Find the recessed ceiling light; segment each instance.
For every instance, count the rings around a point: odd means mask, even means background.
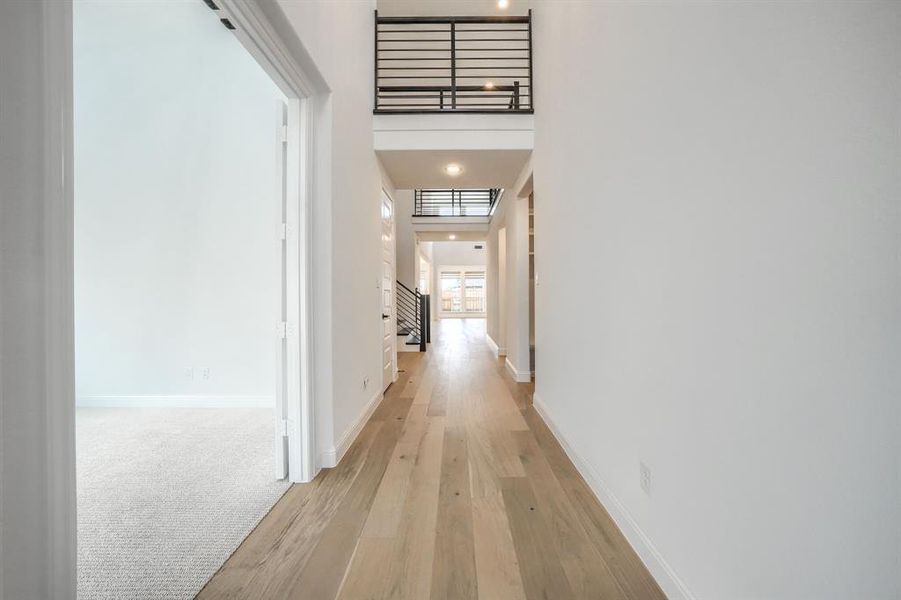
[[[456,176],[462,173],[462,168],[460,165],[453,163],[446,165],[444,169],[447,174],[451,176]]]
[[[456,239],[456,235],[454,234],[450,234],[447,239],[454,240]]]
[[[498,8],[503,9],[505,9],[509,7],[509,0],[498,0]]]

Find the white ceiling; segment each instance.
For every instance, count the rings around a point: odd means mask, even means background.
[[[378,154],[389,176],[397,189],[440,188],[509,188],[513,186],[526,163],[530,154],[530,150],[379,150]],[[464,170],[459,176],[451,177],[445,173],[444,168],[449,163],[459,164]]]
[[[474,16],[497,15],[526,15],[531,4],[530,0],[510,0],[510,6],[504,10],[498,9],[497,0],[377,0],[377,7],[380,15],[385,16]]]

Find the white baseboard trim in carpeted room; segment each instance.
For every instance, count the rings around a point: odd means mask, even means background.
[[[77,408],[78,557],[78,600],[192,599],[291,484],[274,479],[274,416],[271,408]]]

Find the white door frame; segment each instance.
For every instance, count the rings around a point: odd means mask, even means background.
[[[48,275],[41,290],[46,329],[43,344],[48,349],[44,366],[46,393],[34,401],[43,403],[46,478],[40,487],[46,518],[42,539],[43,569],[47,598],[73,598],[76,591],[76,535],[74,369],[74,232],[72,64],[72,1],[44,0],[41,4],[44,97],[41,118],[45,128],[40,143],[44,187],[42,257]],[[288,320],[293,335],[288,337],[287,412],[289,423],[289,480],[297,482],[311,481],[316,473],[311,344],[311,293],[312,265],[311,209],[313,197],[327,197],[327,165],[314,160],[321,145],[328,145],[328,131],[324,129],[328,88],[297,40],[279,34],[292,30],[277,5],[267,0],[248,2],[240,0],[217,0],[219,17],[229,19],[236,28],[235,35],[265,69],[288,98],[288,272],[293,275],[288,282]]]
[[[319,95],[326,91],[298,62],[272,25],[259,4],[237,0],[218,0],[220,18],[227,18],[235,27],[234,34],[272,78],[288,99],[287,138],[287,191],[285,225],[286,235],[286,275],[287,317],[285,411],[287,420],[286,435],[288,439],[288,479],[293,482],[309,482],[315,476],[316,467],[314,406],[312,397],[311,314],[312,246],[311,213],[312,199],[319,187],[314,162],[319,117],[323,107]]]
[[[390,368],[391,372],[390,380],[386,382],[383,367],[382,374],[381,393],[384,393],[388,386],[397,380],[399,374],[398,369],[397,344],[397,324],[396,287],[397,283],[396,268],[396,204],[391,194],[383,187],[380,194],[390,202],[391,208],[390,252],[392,261],[391,266],[392,270],[390,282],[391,306],[389,316],[391,335],[391,364]],[[379,309],[384,315],[384,296],[385,290],[382,284],[384,275],[380,268],[380,294]],[[384,236],[384,217],[380,217],[380,232]],[[380,356],[384,356],[384,343],[380,349]],[[384,253],[384,238],[381,243],[381,252]],[[383,200],[380,196],[379,200],[380,208],[380,214]],[[381,323],[384,330],[384,317]]]

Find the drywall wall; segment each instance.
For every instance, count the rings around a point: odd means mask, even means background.
[[[542,231],[536,238],[538,349],[535,399],[672,598],[798,600],[900,597],[899,399],[901,395],[901,168],[901,78],[901,4],[892,2],[768,3],[570,2],[535,6],[536,85],[535,214]],[[650,494],[643,492],[638,478],[641,462],[650,468]],[[562,92],[578,81],[579,94]]]
[[[328,154],[319,158],[330,163],[331,179],[327,195],[314,200],[314,309],[316,313],[314,365],[317,375],[315,388],[318,442],[321,465],[332,466],[353,435],[356,426],[379,394],[378,383],[381,379],[380,236],[380,192],[383,187],[394,198],[396,193],[388,177],[384,174],[374,153],[372,136],[373,20],[374,3],[367,0],[293,2],[280,0],[276,1],[330,88],[326,120],[321,131],[328,137]]]
[[[418,287],[419,273],[417,241],[412,222],[412,217],[414,206],[413,190],[397,190],[395,197],[396,233],[396,267],[397,279],[411,289]]]
[[[515,191],[521,186],[517,184],[513,189],[506,191],[492,220],[488,236],[488,274],[495,274],[496,282],[488,287],[486,328],[488,337],[498,348],[499,353],[506,356],[505,363],[513,378],[521,382],[531,381],[529,338],[529,279],[528,198],[518,198]],[[524,171],[524,175],[531,175],[530,163]]]
[[[449,241],[445,242],[433,242],[432,247],[432,260],[436,270],[443,266],[478,265],[485,265],[487,261],[487,253],[484,241]],[[476,246],[481,246],[481,249],[477,249]]]
[[[505,200],[509,203],[505,211],[505,277],[504,308],[505,324],[504,346],[506,350],[506,365],[514,379],[520,382],[527,382],[531,380],[529,338],[529,285],[528,274],[529,270],[528,209],[528,199],[511,195]]]
[[[413,15],[432,16],[445,16],[498,15],[499,11],[496,0],[448,0],[423,2],[422,0],[378,0],[377,5],[380,15],[389,16],[409,16]],[[514,0],[502,14],[513,15],[525,15],[533,4],[533,0]]]
[[[278,320],[280,262],[276,226],[280,219],[279,141],[277,129],[279,90],[229,30],[201,2],[123,2],[91,0],[74,3],[76,362],[78,403],[110,405],[201,404],[272,404],[276,387],[275,326]]]
[[[501,260],[501,254],[499,249],[498,228],[490,228],[485,244],[486,250],[486,335],[501,349],[504,340],[498,342],[499,334],[497,325],[499,317],[499,294],[501,289],[501,283],[499,279],[499,268]]]
[[[73,344],[71,250],[72,239],[71,112],[71,5],[64,2],[0,2],[0,271],[0,599],[13,600],[24,598],[71,599],[75,589],[75,543],[74,376],[71,361]]]

